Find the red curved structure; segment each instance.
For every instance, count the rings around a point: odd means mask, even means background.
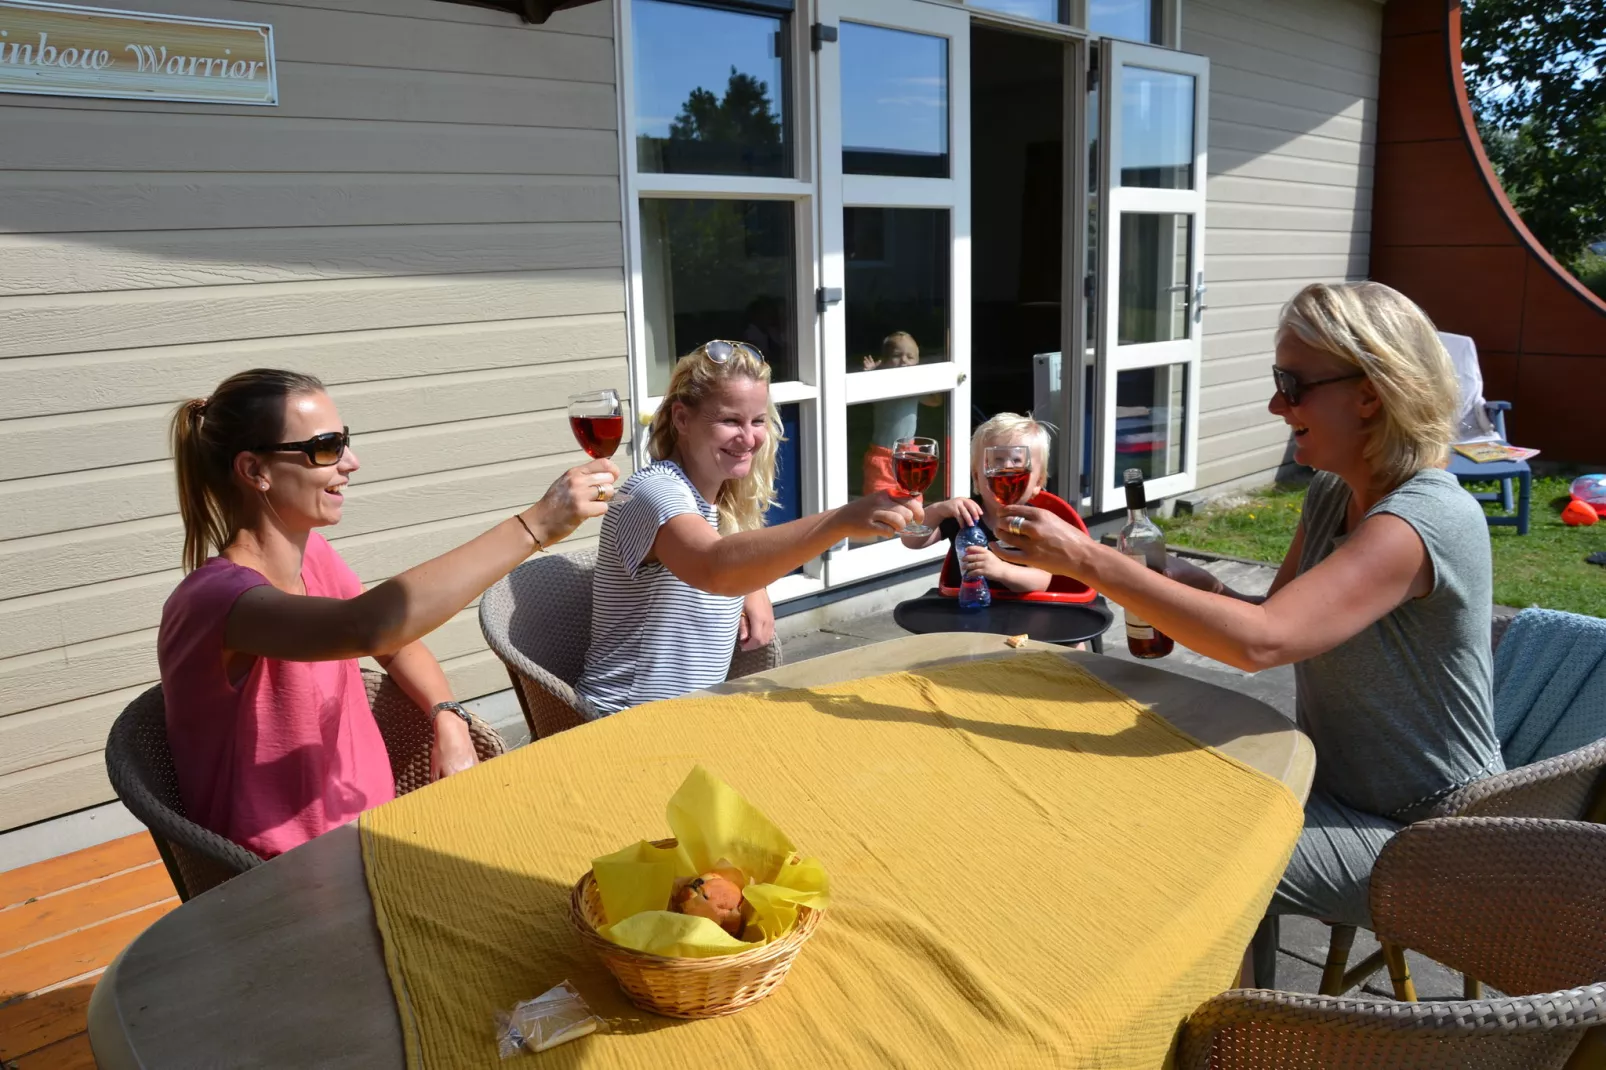
[[[1508,429],[1512,442],[1541,449],[1546,459],[1589,463],[1606,461],[1606,440],[1595,423],[1606,395],[1606,305],[1549,255],[1523,224],[1502,190],[1478,136],[1462,72],[1460,0],[1389,0],[1384,15],[1371,247],[1371,276],[1400,290],[1418,302],[1441,329],[1476,339],[1488,398],[1512,401]]]

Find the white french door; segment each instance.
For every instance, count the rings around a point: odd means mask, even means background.
[[[1099,191],[1099,263],[1094,502],[1099,513],[1122,509],[1122,471],[1135,468],[1143,473],[1150,501],[1196,487],[1203,302],[1208,62],[1204,57],[1117,40],[1102,44],[1101,128],[1105,132]]]
[[[915,434],[939,440],[943,463],[926,501],[969,492],[970,245],[969,192],[969,17],[965,11],[907,0],[819,0],[818,15],[825,33],[818,52],[820,313],[824,505],[830,508],[892,484],[891,447],[894,438]],[[945,545],[911,553],[896,539],[841,545],[826,555],[826,582],[834,586],[943,555]]]

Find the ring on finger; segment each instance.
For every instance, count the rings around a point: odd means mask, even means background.
[[[597,484],[596,491],[595,500],[600,502],[608,500],[608,486],[605,484]]]
[[[1011,534],[1018,535],[1023,534],[1024,518],[1018,516],[1010,518],[1008,529]]]

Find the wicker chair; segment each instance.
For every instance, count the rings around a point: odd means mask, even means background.
[[[1416,949],[1518,996],[1495,999],[1409,1003],[1256,990],[1228,991],[1202,1004],[1185,1025],[1178,1064],[1184,1070],[1299,1070],[1335,1067],[1488,1068],[1574,1068],[1606,1066],[1606,983],[1606,941],[1606,827],[1590,823],[1506,818],[1429,819],[1402,830],[1384,849],[1371,875],[1371,909],[1380,939]]]
[[[534,740],[583,724],[583,705],[574,687],[581,674],[590,642],[594,549],[564,554],[542,554],[523,564],[486,591],[479,606],[480,627],[489,646],[504,663]],[[733,679],[773,669],[782,663],[778,637],[761,649],[734,652],[728,679]]]
[[[181,900],[185,901],[263,862],[258,855],[185,818],[168,741],[162,691],[159,684],[140,695],[118,716],[108,736],[105,758],[109,779],[121,802],[148,827]],[[386,674],[367,670],[362,673],[368,696],[395,774],[398,796],[429,783],[433,732],[429,719]],[[505,746],[497,731],[476,718],[469,729],[481,761],[503,754]]]
[[[406,794],[431,783],[431,758],[434,736],[431,720],[387,674],[366,669],[363,674],[369,702],[386,747],[393,773],[396,795]],[[506,748],[504,740],[494,728],[471,714],[469,729],[477,757],[482,762],[503,754]]]
[[[1442,799],[1426,817],[1433,818],[1460,817],[1521,817],[1606,822],[1606,738],[1560,755],[1472,782]],[[1382,947],[1355,967],[1346,969],[1348,956],[1356,934],[1355,927],[1334,924],[1320,990],[1323,995],[1338,996],[1361,984],[1387,962],[1397,977],[1405,969],[1403,953]],[[1492,618],[1491,645],[1497,648],[1513,617],[1501,615]],[[1470,976],[1466,979],[1464,993],[1469,999],[1478,997],[1480,983]],[[1403,977],[1409,985],[1408,971]]]

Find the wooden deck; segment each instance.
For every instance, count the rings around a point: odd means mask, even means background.
[[[86,1032],[86,1008],[97,978],[122,948],[160,916],[178,905],[176,892],[148,834],[142,833],[0,874],[0,1067],[4,1070],[91,1070],[95,1067]]]

